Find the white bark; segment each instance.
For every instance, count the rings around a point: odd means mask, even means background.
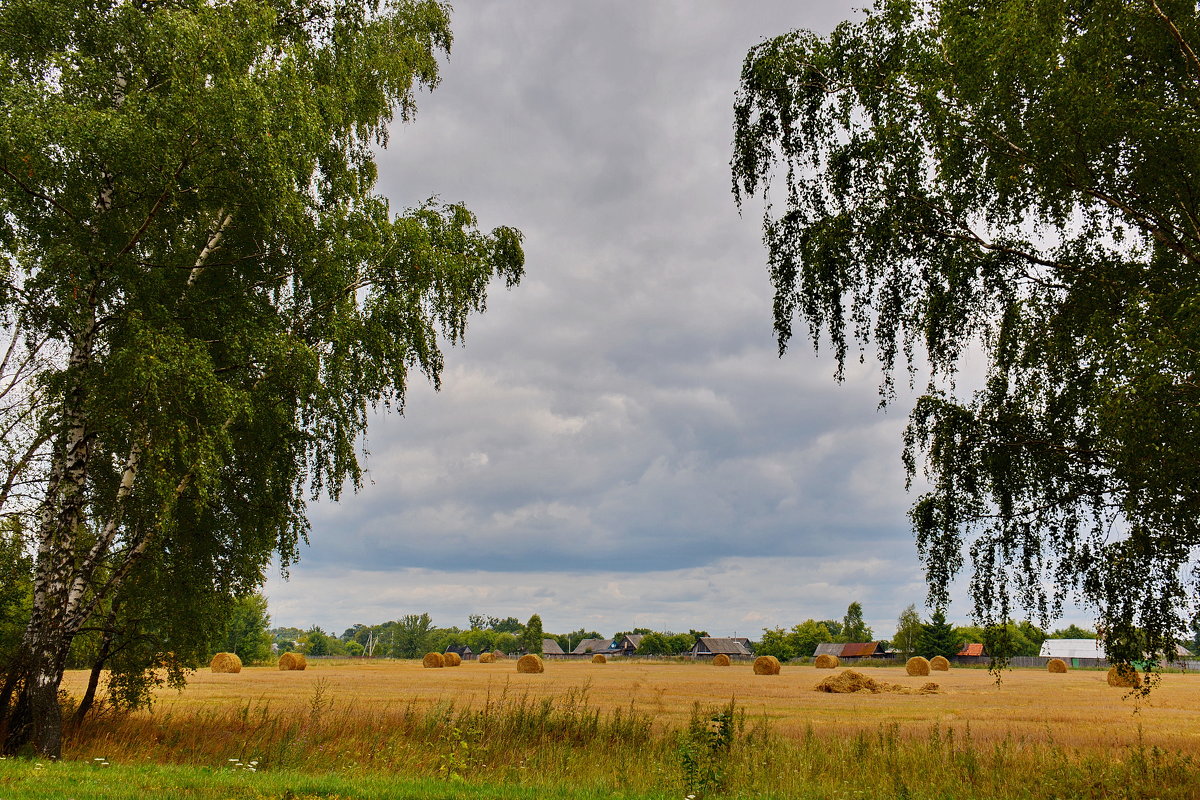
[[[186,288],[191,288],[199,277],[211,253],[219,247],[221,239],[225,230],[232,220],[232,215],[224,213],[223,208],[218,214],[221,220],[217,228],[210,236],[206,244],[197,258],[187,280]]]

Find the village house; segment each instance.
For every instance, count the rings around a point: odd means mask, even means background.
[[[446,653],[455,653],[459,655],[462,660],[470,660],[475,658],[475,655],[472,650],[468,645],[451,645],[446,648]]]
[[[704,658],[722,654],[732,657],[748,657],[752,655],[748,647],[738,640],[733,638],[709,637],[700,637],[690,651],[688,651],[688,655],[694,658]]]
[[[855,643],[839,643],[827,642],[818,644],[814,653],[814,657],[822,655],[830,655],[836,657],[840,660],[857,660],[867,658],[885,659],[892,657],[883,649],[881,642]]]
[[[595,653],[608,653],[614,646],[614,640],[610,639],[598,639],[591,638],[583,639],[571,652],[572,655],[589,655]]]
[[[625,634],[619,641],[615,649],[622,655],[633,655],[645,637],[640,634]]]

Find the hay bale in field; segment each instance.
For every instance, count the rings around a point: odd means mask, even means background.
[[[819,669],[832,669],[837,668],[840,664],[839,658],[830,654],[822,654],[816,657],[814,666]]]
[[[239,673],[242,669],[242,663],[239,657],[233,653],[222,652],[215,654],[209,666],[213,673]]]
[[[911,687],[875,680],[854,670],[847,669],[838,674],[827,677],[814,687],[815,691],[831,693],[893,693],[910,695],[915,694],[925,695],[941,693],[938,684],[930,682],[917,689]]]
[[[1107,676],[1107,682],[1109,686],[1124,688],[1136,688],[1141,686],[1141,678],[1136,669],[1129,665],[1115,665],[1109,669]]]
[[[726,654],[721,653],[714,656],[711,663],[715,666],[720,666],[724,667],[731,666],[731,658]]]
[[[1051,673],[1057,673],[1061,674],[1067,672],[1069,668],[1065,661],[1062,659],[1055,658],[1049,660],[1047,663],[1047,671]]]
[[[603,664],[607,663],[607,658],[602,654],[598,653],[593,655],[591,659],[591,663],[598,664]]]
[[[915,656],[906,661],[906,671],[909,676],[928,676],[930,673],[930,662],[923,657]]]
[[[443,656],[446,667],[456,667],[462,665],[462,658],[458,653],[452,652],[446,652]]]
[[[945,657],[938,655],[929,661],[929,666],[931,670],[942,671],[949,671],[950,667],[950,662]]]
[[[524,673],[535,674],[544,672],[544,665],[542,659],[534,654],[527,654],[518,658],[517,665],[517,672]]]
[[[491,654],[493,656],[493,660],[497,661],[501,661],[506,660],[507,656],[504,652],[498,650],[494,650]]]
[[[493,663],[495,659],[494,655],[490,652],[484,652],[479,655],[478,660],[479,663]]]
[[[763,675],[780,675],[781,667],[779,660],[773,656],[760,656],[754,661],[753,666],[754,674]]]
[[[446,664],[444,656],[440,653],[434,652],[430,652],[425,655],[423,659],[423,667],[428,668],[443,668]]]
[[[302,671],[306,669],[307,664],[305,656],[303,654],[291,652],[286,652],[279,657],[278,667],[282,671]]]
[[[854,670],[847,669],[840,673],[826,677],[814,687],[815,691],[831,693],[848,693],[865,692],[876,693],[885,690],[886,686]]]

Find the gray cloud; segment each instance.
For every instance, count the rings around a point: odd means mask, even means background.
[[[733,96],[745,50],[764,37],[802,26],[824,31],[852,13],[849,3],[491,2],[456,3],[454,51],[437,91],[421,98],[416,124],[396,127],[380,162],[380,188],[399,209],[432,196],[468,203],[486,226],[512,224],[525,232],[528,278],[512,293],[495,288],[486,314],[472,321],[465,348],[449,351],[441,394],[414,384],[405,415],[376,418],[368,442],[370,484],[339,504],[314,504],[312,544],[286,584],[273,577],[268,588],[277,622],[334,628],[429,610],[440,624],[464,624],[467,613],[542,614],[549,629],[704,626],[716,633],[842,615],[851,600],[862,600],[881,631],[924,592],[905,515],[909,502],[899,457],[906,398],[885,415],[877,411],[879,374],[869,366],[852,366],[843,385],[834,384],[832,360],[814,357],[801,341],[781,360],[771,331],[771,297],[755,207],[740,217],[731,197],[729,171]]]

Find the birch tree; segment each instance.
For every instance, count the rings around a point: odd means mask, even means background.
[[[1070,599],[1095,609],[1111,659],[1171,658],[1198,597],[1196,553],[1200,547],[1200,199],[1200,18],[1195,0],[922,0],[880,0],[860,21],[843,23],[826,38],[798,30],[757,45],[746,58],[735,108],[735,193],[768,197],[763,233],[775,295],[774,322],[781,353],[796,332],[832,348],[839,376],[852,347],[873,348],[884,373],[883,401],[891,400],[894,369],[929,367],[929,381],[913,412],[904,445],[907,470],[927,476],[932,489],[918,498],[910,513],[930,588],[929,606],[945,608],[953,578],[969,560],[975,618],[1002,625],[1021,607],[1046,624]],[[961,380],[968,355],[985,373]]]
[[[402,408],[410,372],[437,382],[443,363],[440,341],[460,342],[470,313],[482,310],[493,278],[515,285],[522,273],[520,235],[507,227],[483,233],[466,207],[433,202],[396,216],[374,191],[374,148],[386,144],[388,122],[413,116],[415,90],[437,85],[438,55],[451,47],[447,6],[424,0],[12,0],[0,7],[0,316],[14,342],[1,374],[15,374],[22,393],[2,452],[8,475],[0,513],[20,527],[34,561],[31,606],[20,649],[2,668],[0,716],[8,752],[28,741],[41,756],[58,756],[62,720],[56,695],[71,642],[96,615],[121,606],[123,597],[172,587],[162,613],[186,615],[213,598],[252,593],[274,553],[287,566],[306,534],[305,499],[359,485],[361,437],[374,407]]]

